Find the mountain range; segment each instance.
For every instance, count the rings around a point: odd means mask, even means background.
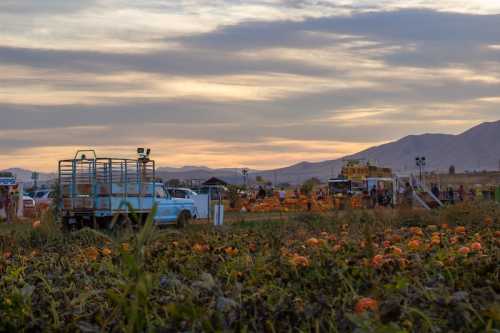
[[[402,174],[417,173],[415,157],[426,157],[425,170],[441,173],[448,172],[450,166],[454,166],[457,172],[492,170],[500,170],[500,121],[483,123],[457,135],[437,134],[409,135],[397,141],[370,148],[352,155],[340,159],[313,163],[304,162],[288,167],[276,170],[270,170],[259,174],[270,179],[278,173],[278,182],[284,182],[299,183],[313,176],[324,180],[338,175],[346,159],[363,159],[377,165],[391,168],[397,173]]]
[[[500,170],[500,121],[483,123],[457,135],[439,134],[409,135],[397,141],[370,148],[352,155],[340,159],[313,163],[304,162],[281,169],[258,173],[262,176],[272,179],[277,177],[279,182],[299,183],[313,176],[325,180],[338,175],[346,159],[363,159],[373,164],[391,168],[397,173],[402,174],[417,173],[415,157],[426,157],[426,165],[424,170],[441,173],[448,172],[450,166],[454,166],[457,172],[492,170]]]
[[[439,172],[448,172],[450,166],[454,166],[457,172],[491,170],[500,170],[500,121],[483,123],[457,135],[437,134],[409,135],[397,141],[370,148],[352,155],[339,159],[320,162],[303,162],[287,167],[271,170],[250,170],[249,175],[250,180],[254,180],[259,176],[276,183],[283,183],[298,184],[312,177],[316,177],[322,180],[337,176],[343,164],[345,159],[363,159],[373,164],[391,168],[397,173],[407,174],[416,172],[415,157],[425,156],[427,162],[425,170]],[[158,175],[164,179],[175,179],[188,180],[192,179],[205,180],[211,177],[220,178],[230,183],[241,183],[243,179],[240,169],[231,168],[213,169],[202,166],[187,166],[180,168],[163,167],[158,169]],[[19,169],[13,169],[20,179],[31,179],[31,171]],[[40,179],[45,179],[55,176],[48,174],[42,174]]]

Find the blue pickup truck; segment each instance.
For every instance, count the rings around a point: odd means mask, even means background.
[[[61,219],[65,226],[71,229],[86,226],[108,228],[125,223],[143,223],[156,205],[155,223],[159,225],[175,224],[181,228],[197,217],[197,213],[193,200],[172,198],[161,182],[156,181],[155,162],[149,158],[149,150],[147,154],[142,149],[138,149],[139,158],[135,159],[107,158],[98,158],[93,150],[78,151],[72,159],[59,161],[58,179],[59,183],[59,197],[58,204]]]

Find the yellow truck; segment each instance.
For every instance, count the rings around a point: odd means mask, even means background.
[[[395,180],[391,168],[379,167],[371,164],[367,162],[363,164],[363,160],[346,160],[339,177],[329,180],[329,190],[334,200],[335,207],[339,209],[348,208],[368,208],[377,205],[391,206],[395,204],[395,199],[396,191]]]

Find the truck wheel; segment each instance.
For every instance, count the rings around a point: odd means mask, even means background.
[[[64,217],[63,219],[62,217],[62,230],[65,232],[69,232],[73,231],[77,229],[77,226],[74,224],[69,223],[69,218]]]
[[[184,211],[180,213],[177,219],[177,227],[179,228],[183,228],[187,225],[188,225],[191,220],[191,216],[189,212],[185,211]]]
[[[110,220],[109,221],[106,228],[114,232],[120,233],[129,228],[132,226],[130,219],[125,215],[121,214],[117,216],[116,216]]]

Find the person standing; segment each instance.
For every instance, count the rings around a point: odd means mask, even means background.
[[[6,218],[6,222],[8,223],[12,223],[12,203],[11,192],[9,191],[8,190],[6,194],[4,197],[3,205],[5,212]]]
[[[470,201],[474,201],[475,199],[476,194],[474,190],[474,189],[471,188],[468,193],[468,200]]]
[[[453,205],[455,202],[454,193],[454,189],[451,187],[449,187],[448,190],[448,200],[449,204]]]
[[[19,189],[16,189],[14,192],[13,198],[14,206],[14,215],[16,219],[17,217],[21,207],[20,204],[20,202],[22,197],[19,191]]]
[[[281,188],[279,192],[279,197],[280,203],[282,206],[285,201],[286,197],[286,192],[284,188]]]
[[[463,185],[460,185],[458,192],[458,198],[460,202],[463,202],[465,198],[465,190]]]
[[[261,186],[259,186],[259,188],[257,198],[258,200],[262,200],[265,199],[266,195],[266,193],[265,189]]]
[[[439,188],[437,184],[433,184],[432,186],[432,190],[431,190],[435,197],[439,199],[440,199],[440,192]]]
[[[404,189],[403,198],[404,198],[403,205],[408,208],[411,208],[413,204],[413,189],[409,182],[407,182]]]
[[[383,207],[384,205],[385,192],[383,188],[380,187],[377,191],[377,203],[379,207]]]
[[[312,211],[312,205],[313,207],[312,199],[313,201],[312,195],[310,192],[307,196],[307,211],[310,212]]]
[[[375,208],[377,203],[377,190],[376,185],[373,185],[372,189],[370,190],[371,208]]]
[[[479,187],[477,187],[476,190],[476,196],[475,196],[478,201],[482,201],[483,199],[483,193],[481,188]]]

